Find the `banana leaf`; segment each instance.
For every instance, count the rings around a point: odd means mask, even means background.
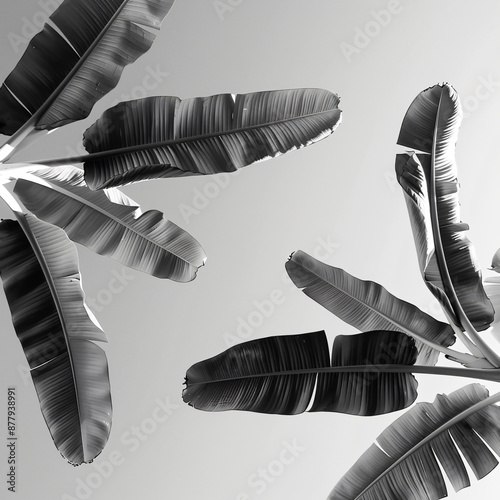
[[[93,321],[87,312],[81,287],[76,249],[62,230],[28,215],[18,214],[19,221],[5,220],[0,223],[0,273],[16,331],[26,356],[43,415],[56,447],[69,462],[75,465],[92,461],[102,450],[109,436],[112,415],[108,367],[105,352],[93,342],[106,340],[104,333]]]
[[[340,335],[335,338],[330,359],[327,339],[323,331],[306,334],[277,336],[250,341],[234,346],[214,357],[193,365],[186,373],[186,387],[183,392],[184,401],[195,408],[207,411],[240,410],[273,414],[298,414],[307,410],[312,412],[325,411],[367,416],[391,412],[407,407],[415,401],[417,384],[412,374],[405,372],[383,372],[383,365],[413,365],[418,354],[412,338],[398,332],[382,331],[346,336]]]
[[[84,133],[84,146],[91,155],[79,158],[84,162],[86,182],[91,189],[100,189],[150,179],[187,175],[232,172],[244,166],[309,145],[331,134],[341,121],[341,112],[338,108],[339,99],[337,95],[323,89],[293,89],[261,92],[233,96],[225,94],[181,100],[176,97],[152,97],[120,103],[105,112],[97,122]]]
[[[404,332],[415,339],[418,352],[417,365],[435,365],[440,352],[424,342],[427,341],[447,347],[455,342],[454,334],[450,325],[438,321],[413,305],[394,296],[376,282],[361,280],[336,267],[329,266],[301,251],[294,252],[285,267],[291,279],[304,293],[344,321],[361,331],[384,329]]]
[[[398,155],[396,161],[396,172],[398,180],[404,191],[416,244],[421,272],[428,287],[459,326],[463,326],[462,311],[476,330],[481,331],[487,329],[493,320],[494,311],[482,285],[482,274],[472,245],[464,233],[469,227],[461,221],[458,190],[457,168],[455,158],[455,147],[462,115],[458,95],[452,87],[446,84],[433,86],[419,94],[406,113],[397,143],[420,151],[426,154],[412,155]]]
[[[447,476],[456,492],[471,485],[466,463],[478,479],[485,477],[499,463],[495,455],[500,456],[500,408],[492,403],[500,401],[500,394],[490,397],[486,388],[479,384],[470,384],[448,395],[438,395],[433,403],[418,403],[388,427],[337,484],[327,499],[332,500],[436,500],[447,497],[448,491],[443,477]]]
[[[26,207],[38,217],[65,230],[70,239],[84,245],[99,254],[111,257],[127,266],[160,278],[167,278],[177,281],[186,282],[194,279],[199,268],[204,264],[206,257],[200,245],[194,238],[179,227],[164,218],[162,213],[153,209],[142,214],[135,203],[123,194],[115,190],[93,192],[86,187],[82,170],[75,167],[68,166],[63,168],[40,168],[32,175],[27,174],[16,181],[14,191]]]
[[[161,22],[172,6],[174,0],[65,0],[50,17],[51,23],[45,24],[42,30],[33,37],[21,59],[0,88],[0,134],[12,135],[29,119],[36,128],[49,130],[88,116],[94,104],[116,86],[125,66],[133,62],[150,48],[155,38],[152,29],[159,29]]]

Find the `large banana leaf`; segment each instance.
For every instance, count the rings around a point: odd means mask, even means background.
[[[356,415],[375,415],[399,410],[408,406],[415,400],[417,383],[411,373],[385,372],[380,365],[414,365],[417,353],[413,340],[401,333],[387,331],[371,332],[348,336],[336,336],[330,361],[326,336],[324,331],[307,334],[271,337],[247,342],[232,347],[217,356],[193,365],[186,373],[186,387],[183,393],[183,400],[198,409],[210,411],[243,410],[263,413],[282,414],[296,414],[304,412],[310,406],[309,412],[324,411],[346,413]]]
[[[401,128],[398,144],[424,152],[418,156],[398,155],[396,163],[397,178],[404,190],[416,243],[421,271],[429,288],[446,309],[451,309],[452,315],[460,321],[460,308],[477,331],[485,330],[493,320],[494,310],[483,289],[481,273],[472,244],[463,233],[469,227],[460,220],[457,171],[455,159],[455,149],[461,118],[461,108],[456,91],[449,85],[437,85],[420,93],[408,109]]]
[[[230,172],[249,164],[309,145],[331,134],[341,121],[341,112],[338,108],[339,99],[337,95],[322,89],[294,89],[290,90],[270,91],[238,95],[234,98],[229,94],[181,100],[176,97],[153,97],[121,103],[106,111],[102,116],[84,135],[84,145],[92,156],[85,160],[85,179],[92,190],[149,179],[185,175]]]
[[[426,344],[425,340],[447,347],[455,342],[453,331],[449,325],[438,321],[411,304],[394,296],[379,284],[371,281],[362,281],[339,268],[329,266],[315,259],[304,252],[298,251],[293,254],[285,267],[290,277],[297,287],[302,289],[305,294],[343,320],[361,331],[376,330],[388,330],[401,331],[415,338],[419,354],[417,360],[418,365],[433,365],[437,362],[439,351]]]
[[[62,230],[28,215],[18,214],[20,223],[10,220],[0,222],[0,272],[13,320],[14,326],[27,358],[43,415],[56,446],[67,460],[76,465],[93,460],[102,450],[108,438],[111,425],[111,401],[107,362],[104,351],[91,341],[106,341],[104,334],[90,318],[84,305],[76,249]]]
[[[203,265],[206,257],[199,243],[190,235],[173,223],[164,219],[161,212],[152,209],[142,214],[133,201],[115,190],[104,192],[93,192],[86,187],[82,170],[71,166],[62,168],[36,170],[36,177],[31,176],[17,180],[14,190],[26,207],[41,219],[63,228],[71,239],[86,246],[99,254],[111,257],[130,267],[160,278],[169,278],[176,281],[190,281],[194,278],[199,267]]]
[[[499,463],[489,448],[500,456],[500,408],[492,403],[497,402],[500,398],[498,394],[488,399],[488,389],[478,384],[470,384],[448,395],[438,395],[434,403],[418,403],[386,429],[333,489],[328,498],[332,500],[437,500],[447,496],[447,489],[444,480],[443,470],[456,491],[470,485],[469,475],[465,466],[466,461],[479,480],[487,475]]]
[[[65,0],[50,17],[51,24],[45,24],[41,32],[34,36],[18,64],[5,81],[0,90],[0,133],[10,135],[17,131],[30,117],[34,117],[33,125],[40,129],[50,129],[87,117],[95,102],[117,85],[124,67],[133,62],[150,48],[156,35],[147,28],[158,29],[162,20],[170,9],[174,0]]]

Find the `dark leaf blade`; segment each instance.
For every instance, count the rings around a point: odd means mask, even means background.
[[[193,365],[186,373],[186,387],[183,392],[183,400],[198,409],[209,411],[239,410],[277,414],[300,414],[310,406],[315,387],[316,393],[310,411],[324,411],[345,413],[365,416],[391,412],[407,407],[415,400],[417,383],[413,376],[406,372],[384,372],[381,367],[370,371],[372,360],[381,365],[414,365],[417,353],[413,340],[398,332],[370,332],[347,337],[337,337],[333,347],[332,364],[329,356],[327,340],[324,331],[309,334],[272,337],[246,342],[230,348],[217,356]]]
[[[125,265],[159,278],[184,282],[194,280],[199,268],[204,265],[206,257],[199,243],[189,234],[173,223],[164,218],[162,213],[152,209],[143,214],[133,201],[116,191],[91,191],[86,187],[81,169],[69,167],[54,169],[38,169],[35,175],[47,183],[34,178],[18,179],[14,190],[25,206],[39,218],[64,229],[71,239],[84,245],[99,254],[111,257]]]
[[[107,362],[104,351],[91,341],[106,341],[104,334],[90,318],[84,304],[83,292],[81,288],[76,250],[62,230],[27,215],[21,216],[22,226],[17,222],[6,220],[0,223],[0,271],[6,296],[11,310],[15,329],[28,361],[43,415],[56,446],[64,457],[74,465],[92,461],[102,450],[108,438],[111,425],[111,402]]]
[[[394,296],[376,282],[360,280],[341,269],[323,263],[301,251],[296,251],[285,265],[286,269],[290,277],[297,287],[302,289],[305,294],[343,320],[361,331],[380,330],[402,331],[415,338],[419,354],[417,364],[434,365],[440,353],[420,339],[425,339],[448,348],[455,340],[453,331],[449,325],[436,320],[413,305]]]
[[[417,398],[417,384],[413,376],[406,373],[389,373],[375,369],[364,373],[356,372],[321,374],[318,377],[315,399],[310,411],[328,411],[367,416],[387,413],[405,408]],[[332,353],[332,367],[346,366],[393,365],[415,365],[418,353],[413,339],[398,332],[384,331],[362,333],[357,335],[340,335],[335,337]],[[357,397],[345,396],[346,393],[355,393]]]
[[[324,332],[316,332],[311,334],[270,337],[247,342],[234,346],[214,357],[193,365],[186,373],[186,388],[183,392],[183,399],[193,407],[209,411],[244,410],[264,413],[297,414],[305,411],[311,399],[315,384],[316,374],[273,376],[281,371],[301,370],[329,366],[328,343]]]
[[[419,94],[405,114],[397,144],[427,152],[409,160],[400,155],[396,159],[397,177],[404,190],[411,219],[415,238],[418,252],[423,254],[418,260],[425,277],[427,266],[432,279],[430,288],[446,309],[452,308],[455,317],[460,318],[460,307],[476,330],[480,331],[489,327],[494,318],[494,310],[484,291],[481,272],[472,244],[463,233],[469,228],[460,219],[459,189],[455,156],[455,150],[462,114],[457,92],[447,84],[432,87]],[[419,237],[427,240],[426,248],[422,247],[422,241]],[[424,268],[422,258],[428,260]]]
[[[206,97],[181,100],[175,97],[153,97],[121,103],[106,111],[98,121],[84,133],[84,144],[88,152],[99,155],[85,162],[85,178],[90,189],[100,189],[148,179],[186,175],[200,175],[234,171],[241,167],[309,145],[331,134],[340,122],[341,113],[338,107],[339,99],[337,95],[323,89],[294,89],[237,95],[234,100],[230,94],[223,94]]]
[[[388,427],[337,484],[330,494],[327,500],[363,500],[411,498],[415,500],[438,500],[447,496],[443,470],[456,491],[471,485],[465,462],[469,465],[478,479],[488,474],[499,463],[489,448],[499,454],[500,408],[492,404],[498,397],[488,398],[488,390],[479,384],[470,384],[448,395],[438,395],[434,403],[418,403]]]
[[[33,38],[18,64],[7,78],[0,91],[0,133],[12,135],[26,122],[27,112],[31,116],[37,113],[36,128],[49,130],[86,117],[96,102],[116,86],[125,66],[133,62],[149,49],[156,36],[145,28],[159,28],[162,20],[173,4],[173,0],[65,0],[49,18],[57,28],[58,32],[48,24]],[[15,103],[8,94],[13,94],[16,98]]]

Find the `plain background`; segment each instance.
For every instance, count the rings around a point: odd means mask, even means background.
[[[440,311],[420,279],[405,203],[393,175],[396,140],[405,111],[418,92],[439,82],[449,82],[458,90],[466,113],[456,151],[461,183],[462,218],[472,226],[469,233],[484,269],[500,245],[498,143],[500,128],[500,77],[498,20],[500,7],[496,1],[456,2],[451,0],[425,1],[240,0],[176,0],[151,50],[123,72],[118,88],[97,103],[89,119],[63,127],[19,155],[18,160],[53,158],[77,152],[83,131],[116,101],[149,95],[175,95],[183,98],[216,94],[303,87],[325,88],[340,94],[343,122],[332,136],[311,147],[245,168],[222,186],[210,178],[190,178],[144,182],[124,189],[146,209],[156,208],[199,240],[209,258],[193,283],[185,284],[163,281],[127,269],[124,290],[110,294],[111,280],[125,272],[120,264],[79,247],[84,288],[109,339],[107,346],[114,410],[113,428],[108,444],[94,465],[73,468],[60,457],[46,429],[31,382],[26,379],[26,360],[12,327],[4,295],[0,293],[1,367],[0,427],[6,429],[6,387],[16,386],[18,406],[18,499],[56,500],[74,498],[220,500],[322,499],[396,415],[368,418],[322,413],[287,417],[238,412],[212,413],[196,411],[181,401],[184,373],[193,364],[227,349],[227,335],[240,338],[242,320],[256,325],[245,330],[248,339],[325,329],[329,338],[355,331],[302,294],[282,277],[289,253],[301,249],[359,277],[377,281],[394,294],[437,316]],[[1,81],[12,70],[27,44],[15,46],[10,41],[42,16],[42,1],[6,0],[0,21]],[[474,380],[419,376],[419,401],[432,401],[437,392],[448,393]],[[491,498],[497,490],[498,470],[472,487],[451,498]],[[152,419],[163,415],[158,399],[175,407],[168,419],[155,426]],[[269,317],[258,316],[259,304],[279,296]],[[298,446],[297,456],[282,453],[286,443]],[[7,449],[0,453],[0,472],[6,473]],[[135,428],[142,428],[144,440],[131,440]],[[273,481],[256,482],[262,468]],[[189,205],[198,212],[187,217],[183,212]],[[8,209],[1,206],[0,217],[10,218]],[[0,485],[1,497],[8,499],[6,485]],[[200,193],[211,193],[203,208]],[[151,86],[151,71],[156,75],[156,86]],[[111,471],[110,458],[119,459]]]

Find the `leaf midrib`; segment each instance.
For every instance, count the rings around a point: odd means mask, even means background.
[[[288,123],[319,116],[334,112],[338,114],[337,120],[331,126],[332,131],[338,126],[341,115],[341,110],[337,107],[331,109],[276,121],[248,126],[219,132],[216,132],[183,138],[125,147],[106,150],[79,156],[44,160],[32,162],[49,166],[58,166],[73,163],[78,163],[105,158],[119,156],[144,150],[173,146],[180,144],[205,140],[217,137],[240,133],[256,129],[262,129],[284,123]],[[172,167],[180,169],[182,168],[171,164]]]
[[[187,377],[187,389],[194,386],[201,386],[214,383],[221,383],[239,380],[270,377],[277,376],[298,376],[310,374],[333,373],[346,373],[357,372],[368,373],[372,372],[395,373],[406,373],[413,374],[417,373],[444,376],[453,376],[465,378],[471,378],[484,380],[492,382],[500,382],[500,370],[496,369],[473,369],[467,368],[404,364],[370,364],[368,365],[330,366],[326,367],[306,368],[291,370],[276,371],[233,376],[225,378],[220,378],[198,382],[190,382]]]
[[[427,340],[408,328],[392,319],[382,312],[376,309],[369,304],[363,301],[357,297],[349,293],[338,286],[326,280],[313,271],[303,265],[296,262],[292,257],[292,261],[297,265],[301,267],[308,272],[314,275],[318,279],[327,283],[334,288],[353,300],[366,307],[380,316],[385,320],[397,327],[407,334],[417,339],[435,350],[435,345],[431,340]],[[364,283],[368,283],[379,286],[381,286],[372,281],[359,280]],[[448,350],[446,347],[442,346],[443,350],[442,352],[447,352]],[[344,274],[348,274],[340,268],[335,268],[340,270]],[[449,355],[454,353],[450,350]]]
[[[36,238],[25,214],[16,211],[15,214],[32,248],[39,263],[45,278],[55,305],[65,340],[66,348],[71,369],[73,385],[76,393],[76,403],[78,416],[80,435],[80,441],[82,454],[85,460],[84,438],[82,431],[80,401],[76,374],[74,367],[74,360],[70,346],[66,315],[60,299],[56,285],[43,251]],[[33,368],[34,369],[40,368],[43,364]],[[57,359],[61,355],[52,359]]]
[[[90,207],[91,209],[108,217],[120,225],[123,226],[135,234],[151,243],[157,248],[163,251],[166,251],[173,255],[190,266],[200,268],[189,262],[184,258],[179,256],[176,252],[170,250],[163,247],[148,236],[138,231],[132,226],[121,219],[90,201],[80,196],[69,189],[66,189],[62,186],[53,183],[46,179],[36,177],[36,175],[32,174],[21,173],[17,178],[40,185],[46,188],[52,189],[61,194],[75,200],[83,205]],[[82,186],[75,186],[71,185],[71,187],[79,188]],[[50,186],[45,185],[47,182]]]

